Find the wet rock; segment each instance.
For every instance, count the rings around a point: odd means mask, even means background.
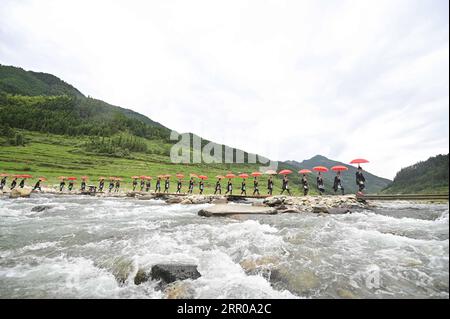
[[[287,209],[278,210],[278,213],[282,214],[287,213],[300,213],[304,212],[299,209],[295,208],[285,208]]]
[[[329,214],[344,214],[351,213],[351,210],[347,208],[329,208],[328,211]]]
[[[240,262],[240,266],[247,272],[251,272],[254,271],[259,268],[265,267],[269,267],[279,263],[279,258],[275,256],[262,256],[264,257],[256,258],[257,259],[249,258],[245,259]]]
[[[150,200],[156,198],[152,195],[141,195],[143,196],[139,196],[138,199],[141,200]]]
[[[152,267],[151,272],[151,276],[152,280],[160,280],[163,282],[168,284],[180,280],[192,279],[194,280],[200,277],[202,275],[198,271],[196,265],[168,264],[157,264]]]
[[[20,189],[13,189],[11,192],[9,197],[12,198],[26,197],[30,197],[31,191],[32,190],[22,189],[18,188]]]
[[[313,213],[329,213],[329,208],[325,206],[314,206],[313,209]]]
[[[180,281],[169,284],[164,290],[164,293],[167,299],[193,299],[194,297],[195,292],[191,285],[186,282],[178,282]]]
[[[114,276],[119,284],[124,284],[134,269],[133,262],[130,260],[122,258],[118,258],[113,262],[112,271],[112,272]]]
[[[151,275],[147,272],[145,270],[139,269],[134,278],[134,281],[135,285],[139,285],[142,283],[146,282],[150,279]]]
[[[208,197],[202,196],[195,196],[191,198],[190,199],[193,205],[194,204],[205,204],[210,202],[210,199]]]
[[[191,203],[193,202],[189,199],[183,199],[180,203],[180,204],[185,205],[193,204]]]
[[[228,202],[228,200],[224,197],[222,198],[216,198],[212,199],[211,203],[214,204],[227,204]]]
[[[285,197],[271,197],[266,199],[265,199],[263,203],[268,206],[271,207],[277,206],[281,205],[284,201]]]
[[[41,212],[52,208],[52,206],[44,205],[39,205],[34,207],[30,210],[33,212]]]
[[[307,295],[312,294],[315,289],[319,288],[320,284],[319,278],[312,272],[307,270],[299,272],[293,271],[292,269],[281,267],[276,269],[272,270],[270,280],[275,287],[282,287],[290,291],[300,295]]]
[[[242,214],[261,214],[265,215],[276,214],[277,210],[273,208],[265,207],[261,207],[248,205],[232,204],[219,204],[214,206],[203,209],[198,212],[198,215],[207,217],[218,216],[222,216]]]
[[[178,196],[173,196],[175,197],[171,197],[166,200],[166,203],[169,204],[177,204],[182,202],[183,200],[183,198]]]

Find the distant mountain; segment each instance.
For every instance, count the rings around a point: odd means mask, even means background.
[[[285,161],[284,164],[292,167],[297,170],[305,168],[307,169],[311,169],[315,166],[324,166],[328,168],[338,165],[348,166],[349,170],[342,173],[343,186],[344,186],[346,193],[352,193],[356,192],[357,188],[355,180],[356,167],[348,164],[332,160],[321,155],[317,155],[309,159],[300,162],[292,160]],[[363,172],[366,179],[366,193],[377,193],[388,186],[391,182],[389,179],[382,178],[365,171]],[[331,190],[335,174],[335,173],[331,171],[323,174],[325,185],[328,190]],[[369,165],[364,165],[363,169],[364,169]],[[315,180],[312,179],[315,184]]]
[[[448,193],[449,181],[449,154],[445,155],[438,155],[434,157],[430,157],[428,160],[419,162],[411,166],[401,169],[396,175],[392,183],[387,186],[383,191],[383,193],[396,193],[400,194],[415,193]]]

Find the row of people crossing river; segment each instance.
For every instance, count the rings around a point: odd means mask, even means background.
[[[260,179],[263,173],[257,172],[249,174],[244,173],[237,175],[230,173],[223,175],[216,176],[217,180],[214,187],[214,194],[222,194],[222,180],[227,179],[226,187],[224,191],[225,195],[233,195],[233,179],[238,178],[242,178],[239,189],[240,195],[247,196],[247,180],[253,177],[253,190],[252,195],[260,195]],[[122,178],[112,177],[108,178],[100,177],[98,184],[87,184],[89,179],[87,176],[81,176],[80,192],[119,192],[121,187]],[[278,172],[270,170],[264,173],[268,175],[266,187],[266,191],[268,195],[273,195],[274,185],[274,175],[283,175],[281,189],[281,194],[287,193],[288,195],[292,195],[289,185],[289,180],[288,175],[293,172],[287,169]],[[24,188],[26,180],[33,177],[30,175],[10,175],[1,173],[0,190],[1,192],[6,186],[8,176],[12,178],[9,187],[11,191],[17,187]],[[132,181],[131,185],[133,191],[148,192],[152,191],[152,177],[148,176],[131,176]],[[203,194],[205,190],[205,186],[204,182],[209,177],[202,175],[190,174],[187,186],[187,194],[193,194],[198,179],[198,188],[199,194]],[[154,192],[157,193],[169,193],[171,179],[171,175],[161,175],[156,178]],[[344,189],[341,177],[341,172],[349,169],[345,166],[335,166],[331,169],[337,172],[332,187],[334,193],[340,193],[344,194]],[[327,167],[317,166],[312,169],[318,172],[316,179],[316,188],[321,196],[325,191],[325,186],[322,173],[328,171]],[[60,176],[59,191],[63,191],[67,188],[68,191],[73,191],[77,177],[68,177]],[[298,172],[301,174],[300,185],[304,195],[308,195],[310,187],[307,176],[311,171],[307,169],[303,169]],[[356,183],[360,193],[365,189],[365,178],[362,172],[362,168],[359,165],[356,174]],[[183,190],[183,186],[184,174],[176,174],[176,193],[181,194]],[[41,191],[41,183],[47,180],[43,177],[39,177],[33,188],[34,191]]]

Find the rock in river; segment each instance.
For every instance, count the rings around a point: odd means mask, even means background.
[[[52,206],[44,205],[39,205],[34,207],[30,210],[33,212],[41,212],[46,210],[52,208]]]
[[[207,217],[216,216],[222,216],[244,214],[262,214],[266,215],[273,214],[277,214],[277,210],[273,208],[248,205],[240,204],[219,204],[203,209],[198,212],[198,215]]]
[[[31,192],[31,190],[21,189],[13,189],[10,194],[10,198],[28,197],[30,196]]]
[[[162,280],[163,282],[168,284],[180,280],[192,279],[194,280],[200,277],[202,275],[198,271],[196,265],[170,264],[157,264],[152,267],[151,272],[151,280]]]

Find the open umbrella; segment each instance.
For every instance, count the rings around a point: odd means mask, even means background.
[[[74,181],[78,179],[75,177],[68,177],[67,179],[71,181]]]
[[[46,181],[48,180],[44,177],[39,177],[39,180],[42,181]]]
[[[182,174],[176,174],[176,177],[180,179],[184,178],[184,175]]]
[[[99,180],[105,180],[106,178],[102,176],[97,179]]]
[[[338,166],[333,166],[331,169],[331,170],[336,171],[347,171],[348,169],[347,167],[340,165],[336,165]]]
[[[270,175],[277,175],[277,172],[274,170],[269,170],[265,172],[265,174]]]
[[[82,180],[86,180],[90,177],[86,176],[82,176],[81,178]]]
[[[116,177],[111,176],[110,175],[109,180],[111,180],[111,181],[116,179]]]
[[[172,176],[170,174],[166,174],[162,176],[165,178],[169,178]]]
[[[359,158],[357,159],[355,159],[350,162],[350,164],[356,164],[369,163],[369,161],[365,159]]]
[[[252,171],[251,176],[256,177],[258,177],[262,175],[262,173],[260,172],[253,172]]]
[[[57,178],[63,180],[68,178],[64,176],[60,176]]]
[[[122,181],[124,179],[117,177],[116,176],[114,180],[118,181]]]
[[[286,169],[281,171],[277,174],[282,175],[287,175],[292,173],[292,171],[288,169]]]
[[[328,168],[327,168],[323,166],[317,166],[313,168],[314,171],[323,172],[328,172]]]
[[[32,176],[27,174],[23,174],[25,175],[20,175],[21,178],[26,178],[24,179],[31,178],[32,178]]]
[[[224,179],[225,177],[226,176],[218,175],[215,177],[219,179]]]
[[[152,180],[152,177],[150,176],[144,176],[146,180]]]
[[[305,174],[313,172],[312,171],[308,169],[303,169],[297,172],[300,174]]]
[[[225,177],[229,179],[237,177],[235,176],[237,175],[230,173],[226,174]]]
[[[249,177],[249,175],[245,173],[241,173],[243,174],[239,174],[239,177],[244,178],[244,179]]]
[[[137,179],[142,178],[142,180],[144,176],[132,176],[131,179]]]
[[[0,177],[5,177],[9,176],[9,174],[3,173],[1,175],[0,173]]]
[[[192,178],[198,178],[198,175],[196,174],[191,173],[190,176]]]
[[[203,180],[207,180],[209,178],[205,175],[199,175],[198,177]]]

